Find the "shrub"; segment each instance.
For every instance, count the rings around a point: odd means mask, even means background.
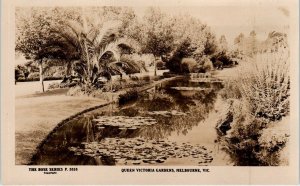
[[[280,165],[280,152],[285,146],[288,140],[288,130],[283,131],[276,128],[282,125],[283,118],[289,115],[290,78],[289,73],[289,59],[288,55],[282,55],[278,59],[271,61],[255,62],[254,64],[247,66],[241,72],[239,78],[225,85],[225,89],[223,90],[222,97],[228,101],[229,107],[218,123],[219,135],[224,148],[230,155],[237,165]],[[228,118],[231,114],[231,120]]]
[[[258,142],[261,148],[261,150],[257,156],[262,163],[268,165],[282,165],[283,162],[285,157],[280,157],[280,154],[283,149],[286,145],[288,141],[289,133],[289,125],[287,122],[280,120],[282,121],[272,122],[269,126],[269,127],[262,130],[261,135]]]
[[[143,81],[150,82],[151,79],[150,76],[146,75],[148,76],[144,76],[141,78]]]
[[[234,62],[228,53],[223,51],[224,52],[220,52],[212,56],[211,60],[214,66],[214,67],[219,68],[226,67],[230,67],[235,64],[234,63]]]
[[[65,75],[67,70],[66,67],[62,66],[49,66],[51,67],[46,67],[45,71],[44,72],[44,76],[47,77],[61,78]]]
[[[177,74],[170,72],[164,72],[163,75],[163,77],[168,78],[177,76],[175,75]]]
[[[182,66],[182,72],[185,73],[189,73],[194,71],[196,66],[197,66],[197,63],[195,59],[191,58],[183,58],[181,62]]]
[[[212,62],[209,58],[205,58],[205,60],[203,66],[203,70],[206,72],[213,70],[213,66]]]
[[[156,64],[156,66],[158,70],[162,70],[166,69],[165,64],[163,61],[157,61]]]
[[[217,69],[223,69],[223,62],[219,60],[218,60],[214,63],[214,67]]]
[[[83,96],[84,94],[84,92],[80,86],[77,86],[70,88],[67,93],[68,96]]]
[[[142,77],[139,81],[138,77],[134,76],[133,75],[133,79],[136,79],[134,80],[128,79],[124,79],[120,81],[116,81],[108,82],[100,87],[103,92],[114,92],[125,89],[130,88],[140,87],[146,85],[144,84],[149,84],[150,81],[151,83],[150,76],[148,76]],[[135,77],[137,78],[134,78]]]
[[[213,65],[211,60],[206,56],[202,56],[202,59],[201,57],[197,64],[192,71],[192,72],[201,73],[205,73],[211,71],[213,69]]]
[[[129,102],[130,101],[136,100],[138,97],[138,91],[135,89],[130,89],[132,90],[127,91],[123,94],[119,95],[119,105],[123,105]]]
[[[66,88],[73,87],[79,84],[79,80],[72,76],[65,76],[62,78],[62,82],[60,84],[60,88]]]
[[[163,77],[161,76],[155,76],[151,78],[151,80],[156,81],[163,79]]]
[[[64,78],[62,77],[58,77],[46,76],[48,77],[44,77],[44,81],[56,80],[60,80]]]
[[[123,88],[124,88],[124,87],[121,82],[117,81],[112,81],[114,82],[110,82],[104,85],[102,89],[103,92],[115,92]]]
[[[16,81],[23,77],[25,79],[23,74],[22,71],[16,68],[15,69],[15,79]]]
[[[188,58],[192,56],[193,56],[193,52],[197,49],[192,45],[191,41],[192,42],[190,38],[188,38],[183,41],[182,41],[174,52],[172,56],[166,63],[166,66],[171,72],[180,73],[186,72],[189,68],[189,66],[186,62],[183,66],[182,60],[185,58]]]
[[[55,89],[60,88],[60,83],[55,82],[50,84],[49,83],[48,89]]]
[[[250,103],[250,110],[253,115],[257,117],[260,117],[274,121],[280,119],[285,116],[289,113],[289,105],[290,87],[289,64],[289,58],[276,59],[275,61],[267,61],[260,64],[256,63],[253,67],[250,72],[242,72],[243,74],[238,83],[242,94],[245,99]]]
[[[20,77],[19,77],[17,81],[19,82],[23,82],[28,81],[22,76]]]
[[[137,81],[140,79],[136,76],[132,75],[128,77],[130,77],[130,80]]]
[[[39,72],[32,72],[34,73],[30,73],[28,76],[27,80],[30,81],[38,81],[40,77],[39,74]]]

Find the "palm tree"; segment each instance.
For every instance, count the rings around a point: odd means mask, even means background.
[[[142,66],[133,62],[120,62],[122,52],[121,51],[120,46],[127,46],[135,50],[139,50],[138,43],[134,42],[131,38],[119,37],[120,22],[116,21],[111,21],[103,23],[88,23],[84,15],[79,20],[65,20],[61,22],[53,28],[53,32],[55,32],[59,39],[58,40],[64,48],[67,57],[68,55],[69,62],[73,62],[73,66],[81,77],[82,81],[86,88],[93,85],[101,75],[106,74],[110,75],[116,73],[122,73],[124,68],[129,68],[142,69]],[[113,56],[113,61],[102,60],[103,58],[109,54]]]

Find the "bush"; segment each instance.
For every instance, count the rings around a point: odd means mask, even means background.
[[[164,72],[163,75],[164,79],[165,78],[175,77],[177,75],[175,73],[169,72]]]
[[[140,79],[136,76],[132,75],[128,77],[130,77],[130,80],[137,81]]]
[[[155,76],[150,79],[153,81],[157,81],[163,79],[163,77],[161,76]]]
[[[192,72],[199,73],[205,73],[211,71],[213,69],[213,65],[211,60],[206,56],[202,56],[202,59],[201,57],[197,64],[192,71]]]
[[[256,63],[250,72],[242,72],[243,74],[238,83],[240,88],[241,93],[246,100],[250,103],[250,111],[254,116],[264,118],[272,121],[279,120],[285,116],[289,113],[289,106],[290,86],[289,65],[288,59],[283,59],[277,60],[270,62],[260,62],[261,64]]]
[[[109,92],[113,91],[114,92],[128,88],[134,88],[144,86],[145,84],[149,84],[150,81],[151,83],[150,76],[144,76],[146,77],[142,77],[142,78],[140,81],[137,77],[133,79],[137,79],[138,80],[134,80],[128,79],[127,80],[123,79],[122,81],[115,81],[109,82],[103,85],[102,90],[104,92]]]
[[[208,72],[212,70],[213,70],[213,66],[212,62],[209,58],[205,58],[203,66],[203,70],[204,72]]]
[[[143,81],[150,82],[151,79],[149,75],[145,75],[147,76],[144,76],[141,78]]]
[[[65,71],[67,71],[66,67],[62,66],[51,66],[47,68],[44,72],[44,76],[46,77],[61,78],[68,72]]]
[[[241,72],[239,78],[225,85],[225,89],[223,90],[222,97],[228,101],[229,107],[218,123],[219,135],[225,150],[230,154],[236,165],[280,165],[280,152],[285,146],[288,140],[288,130],[282,131],[274,129],[282,124],[282,120],[289,115],[290,78],[289,75],[289,58],[287,54],[285,57],[281,57],[273,61],[256,62],[253,66],[248,66]]]
[[[190,73],[194,71],[196,66],[197,66],[197,63],[195,59],[191,58],[183,58],[181,62],[182,66],[182,72],[185,73]]]
[[[162,70],[166,69],[165,64],[163,61],[157,61],[156,64],[156,66],[158,70]]]
[[[217,69],[223,69],[223,62],[218,60],[214,63],[214,67]]]
[[[289,133],[289,124],[284,121],[278,121],[276,122],[272,122],[269,126],[269,127],[264,129],[261,133],[261,137],[259,139],[259,144],[261,148],[261,150],[257,156],[262,163],[266,165],[279,165],[286,164],[285,160],[284,159],[288,157],[280,157],[280,154],[283,149],[286,145],[288,141]]]
[[[62,80],[64,78],[62,77],[58,77],[46,76],[48,77],[44,77],[44,81],[58,80]]]
[[[188,58],[192,56],[193,56],[193,52],[197,49],[191,45],[192,42],[190,38],[188,38],[186,39],[180,43],[178,47],[172,56],[166,63],[166,67],[172,72],[178,73],[182,73],[188,71],[189,67],[189,66],[186,62],[183,66],[182,60],[185,58]]]
[[[30,73],[28,76],[27,80],[30,81],[38,81],[40,78],[39,72],[32,72],[34,73]]]
[[[15,81],[19,80],[21,78],[25,79],[23,74],[22,71],[17,68],[15,68]]]
[[[127,91],[123,94],[119,95],[119,105],[123,105],[129,102],[130,101],[132,101],[137,100],[138,96],[138,91],[136,89],[132,89],[128,91]]]
[[[213,64],[214,67],[219,69],[225,67],[230,67],[234,65],[235,64],[231,57],[230,56],[227,52],[220,52],[212,56],[211,60]]]
[[[55,89],[60,88],[60,83],[55,82],[50,84],[49,83],[48,89]]]
[[[67,93],[68,96],[83,96],[84,94],[84,92],[80,86],[77,86],[70,88]]]

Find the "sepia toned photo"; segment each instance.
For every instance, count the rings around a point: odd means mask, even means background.
[[[293,52],[295,33],[292,29],[291,20],[291,6],[272,3],[268,6],[259,4],[213,5],[196,6],[185,4],[178,6],[167,3],[162,6],[148,4],[136,6],[132,4],[92,5],[57,5],[37,6],[20,4],[14,7],[13,18],[14,32],[10,33],[14,38],[10,73],[13,105],[14,121],[11,137],[14,141],[12,145],[14,162],[12,166],[21,167],[33,172],[33,168],[46,167],[44,174],[59,174],[56,168],[51,172],[48,167],[73,166],[67,170],[74,171],[91,167],[91,170],[119,167],[119,172],[135,172],[140,168],[146,172],[210,172],[215,169],[222,168],[267,167],[288,169],[294,162],[292,158],[299,155],[293,139],[297,138],[294,125],[300,124],[293,118],[292,95],[295,88],[291,82],[299,65],[291,67],[296,56]],[[174,165],[181,169],[173,169]]]

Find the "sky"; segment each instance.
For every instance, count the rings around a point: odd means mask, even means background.
[[[232,6],[217,6],[197,7],[160,7],[161,9],[169,14],[183,14],[187,13],[200,20],[210,26],[212,31],[216,34],[217,38],[221,38],[219,37],[224,34],[229,44],[233,44],[234,38],[242,32],[246,37],[253,30],[255,30],[257,34],[257,38],[262,40],[266,39],[269,32],[276,30],[276,31],[287,32],[288,25],[289,21],[289,12],[286,8],[280,7],[269,7],[251,6],[253,7],[246,6],[242,7]],[[146,7],[135,7],[134,9],[138,15],[142,15]]]

